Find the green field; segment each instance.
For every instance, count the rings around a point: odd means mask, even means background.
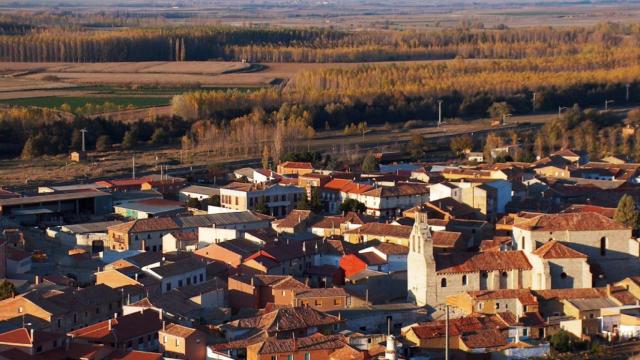
[[[170,105],[170,97],[119,97],[115,96],[111,97],[95,96],[62,97],[58,96],[50,96],[48,97],[41,97],[1,100],[0,103],[21,106],[32,106],[48,108],[61,108],[63,104],[68,104],[72,111],[90,104],[93,107],[97,107],[95,111],[88,112],[102,112],[102,109],[97,108],[103,107],[105,103],[113,104],[117,107],[125,108],[129,107],[136,108],[155,106]]]

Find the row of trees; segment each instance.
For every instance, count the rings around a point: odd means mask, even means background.
[[[380,124],[391,121],[402,122],[415,119],[432,120],[437,118],[438,100],[443,100],[443,112],[447,118],[457,117],[500,116],[504,113],[528,113],[532,111],[556,111],[559,107],[576,103],[586,106],[602,106],[605,100],[614,100],[618,103],[627,102],[627,86],[630,101],[640,101],[640,49],[619,49],[569,56],[503,61],[456,60],[448,63],[433,63],[406,65],[365,65],[356,67],[312,70],[299,73],[283,88],[271,88],[250,92],[235,91],[219,92],[196,91],[175,96],[172,101],[174,114],[187,119],[211,119],[218,123],[244,115],[259,107],[267,112],[276,111],[284,104],[294,104],[308,113],[313,128],[341,128],[347,125],[346,132],[355,133],[358,129],[351,125],[365,121],[370,124]]]
[[[319,28],[234,27],[221,25],[173,27],[140,27],[132,26],[119,30],[100,30],[51,25],[44,29],[40,26],[24,26],[18,18],[13,27],[11,22],[4,25],[7,29],[0,38],[0,59],[7,61],[78,61],[206,60],[210,59],[245,60],[256,62],[361,62],[391,60],[474,58],[502,58],[517,59],[529,57],[573,55],[600,47],[632,48],[640,44],[640,25],[602,24],[597,26],[556,29],[548,27],[492,30],[464,28],[429,30],[351,32]]]

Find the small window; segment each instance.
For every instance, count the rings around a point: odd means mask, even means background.
[[[482,278],[487,279],[488,277],[488,273],[486,272],[482,272]]]
[[[566,279],[567,277],[567,276],[566,272],[562,272],[560,276],[562,280],[563,279]]]
[[[447,287],[447,282],[446,278],[442,278],[441,281],[441,287],[443,288]]]
[[[505,277],[509,277],[508,276],[507,272],[502,272],[502,277],[507,278]]]
[[[311,354],[307,352],[307,353],[304,354],[304,360],[311,360]]]
[[[462,286],[466,286],[467,284],[467,275],[463,275],[462,278]]]
[[[496,310],[500,309],[500,303],[496,303],[495,306]]]
[[[178,287],[182,287],[183,286],[183,282],[184,281],[180,280],[178,282]]]
[[[600,255],[602,256],[606,256],[606,244],[607,240],[606,237],[602,237],[600,240]]]
[[[289,354],[287,357],[287,360],[294,360],[294,358],[293,354]]]

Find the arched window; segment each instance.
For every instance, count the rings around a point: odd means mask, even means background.
[[[466,286],[467,284],[467,275],[463,275],[462,278],[462,286]]]
[[[602,237],[600,240],[600,255],[602,256],[606,256],[606,244],[607,240],[606,237]]]
[[[443,288],[447,287],[447,280],[446,278],[442,278],[441,281],[441,287]]]
[[[562,272],[560,276],[562,279],[566,279],[567,277],[567,276],[566,272]]]

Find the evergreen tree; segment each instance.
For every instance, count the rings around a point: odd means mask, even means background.
[[[100,135],[96,141],[96,150],[98,151],[102,151],[102,152],[111,150],[112,143],[110,138],[109,135]]]
[[[134,149],[137,145],[138,139],[137,132],[133,130],[129,130],[125,132],[122,143],[122,148],[126,150]]]
[[[15,286],[10,282],[9,282],[5,280],[0,283],[0,300],[3,300],[9,298],[15,294],[16,292]]]
[[[414,160],[419,161],[424,155],[424,148],[425,144],[424,139],[422,135],[416,133],[411,136],[411,140],[408,147],[408,151]]]
[[[269,163],[270,155],[269,148],[267,144],[265,144],[263,148],[262,154],[262,158],[261,160],[262,166],[264,169],[268,169],[270,168]]]
[[[80,151],[82,146],[82,134],[79,129],[74,129],[72,133],[71,142],[70,148],[77,151]]]
[[[366,156],[363,161],[362,166],[362,172],[367,173],[371,173],[375,172],[379,170],[379,166],[377,161],[374,155],[370,151]]]
[[[164,129],[160,127],[161,128],[156,128],[153,133],[151,139],[151,143],[154,145],[162,145],[167,143],[168,139],[168,135]]]
[[[615,211],[614,216],[614,220],[622,224],[635,230],[638,229],[639,213],[635,201],[631,195],[624,194],[621,198]]]

